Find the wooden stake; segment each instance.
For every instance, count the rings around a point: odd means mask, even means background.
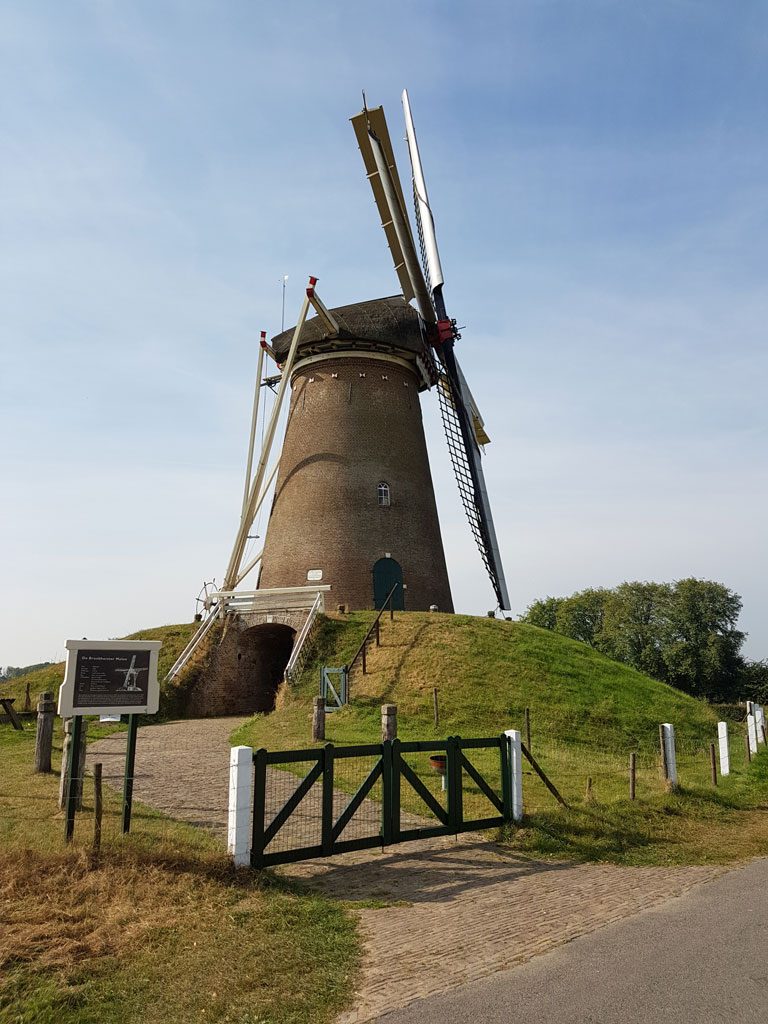
[[[712,784],[715,788],[718,784],[715,745],[712,741],[709,751],[710,756],[711,778]]]
[[[631,752],[629,760],[629,797],[632,802],[636,799],[636,752]]]
[[[530,751],[532,749],[531,742],[531,731],[530,712],[530,708],[526,707],[524,711],[524,722],[526,738],[526,745]]]
[[[94,827],[93,850],[94,854],[98,855],[101,843],[102,827],[103,802],[102,791],[102,763],[95,763],[93,768],[94,784]]]
[[[31,711],[31,701],[30,686],[30,682],[26,682],[25,693],[24,712],[27,713]]]
[[[439,725],[439,719],[438,696],[438,688],[433,686],[433,696],[434,718],[434,724],[436,730]]]
[[[592,781],[592,777],[588,777],[587,780],[585,795],[585,802],[589,803],[593,803],[594,799]]]
[[[545,774],[534,758],[525,744],[521,743],[521,750],[523,754],[529,762],[536,773],[544,783],[547,788],[560,804],[566,808],[569,806],[552,783]]]
[[[48,773],[52,771],[51,761],[54,721],[56,707],[51,690],[40,693],[37,708],[37,725],[34,758],[34,773]]]
[[[747,762],[750,763],[752,758],[748,731],[745,735],[745,742],[747,758]]]
[[[312,724],[312,741],[325,741],[325,701],[322,696],[314,697]]]

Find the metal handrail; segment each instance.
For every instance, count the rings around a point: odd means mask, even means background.
[[[364,675],[366,671],[366,660],[365,653],[367,644],[375,631],[378,646],[379,635],[379,620],[389,604],[390,616],[390,620],[393,620],[392,598],[398,587],[403,584],[395,583],[384,602],[376,618],[367,632],[360,646],[351,661],[345,666],[348,677],[356,661],[362,656],[363,671]]]
[[[311,609],[295,643],[284,672],[284,677],[290,681],[294,669],[297,663],[304,645],[315,622],[318,611],[323,599],[323,594],[319,590]]]

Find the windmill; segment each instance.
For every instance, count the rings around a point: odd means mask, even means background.
[[[228,652],[215,655],[219,680],[195,713],[233,713],[269,709],[282,671],[290,679],[316,616],[329,603],[341,611],[382,607],[386,599],[404,610],[454,610],[426,446],[419,393],[437,387],[443,425],[461,498],[501,609],[508,609],[509,601],[481,464],[481,445],[488,441],[480,414],[456,358],[457,324],[447,315],[437,243],[408,100],[403,94],[423,269],[420,265],[382,108],[366,110],[351,118],[403,293],[328,309],[316,293],[316,278],[310,278],[296,326],[267,341],[262,331],[244,492],[234,546],[219,590],[206,595],[207,617],[169,673],[172,677],[183,668],[218,616],[237,627],[223,631]],[[260,454],[255,447],[257,417],[265,384],[275,388],[275,401],[265,426]],[[263,548],[249,558],[247,552],[255,517],[262,506],[270,508]],[[289,404],[280,453],[270,470],[268,465],[284,401]],[[255,591],[238,590],[246,576],[259,567]],[[262,678],[261,704],[253,704],[254,677]],[[274,360],[280,373],[271,377],[263,370],[266,357]]]
[[[412,174],[413,196],[421,259],[419,263],[383,108],[365,109],[351,119],[404,297],[414,301],[424,325],[424,331],[438,357],[439,365],[438,392],[443,426],[460,495],[471,529],[492,584],[500,610],[509,609],[510,603],[481,461],[481,447],[490,440],[455,353],[455,344],[459,339],[455,319],[449,318],[443,293],[444,279],[436,238],[434,219],[427,190],[407,90],[401,94]]]

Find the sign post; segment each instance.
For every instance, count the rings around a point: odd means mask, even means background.
[[[69,774],[66,798],[66,840],[71,841],[74,831],[77,787],[76,768],[84,715],[129,715],[128,746],[123,801],[123,831],[127,832],[130,825],[137,722],[137,715],[157,713],[159,703],[159,687],[157,671],[160,641],[102,641],[68,640],[66,644],[67,654],[65,677],[59,692],[58,712],[61,717],[71,717],[73,721],[68,767]]]

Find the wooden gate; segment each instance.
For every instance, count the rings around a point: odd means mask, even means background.
[[[508,738],[504,736],[476,739],[450,737],[443,741],[414,742],[388,741],[382,744],[335,747],[332,743],[315,750],[272,752],[262,749],[254,753],[254,807],[251,863],[258,868],[419,839],[496,827],[512,820]]]

